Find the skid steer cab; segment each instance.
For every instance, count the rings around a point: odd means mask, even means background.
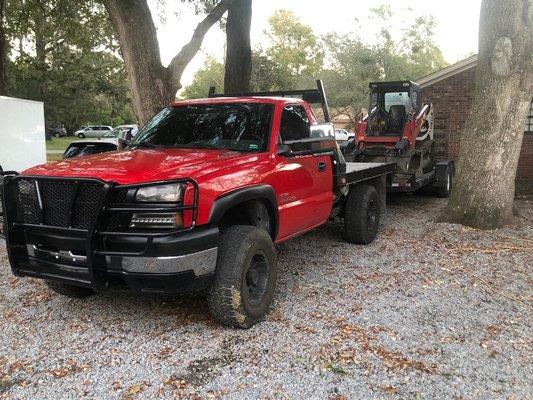
[[[345,156],[347,160],[357,162],[380,162],[396,164],[395,178],[389,182],[388,192],[413,192],[420,189],[436,191],[438,197],[449,197],[454,171],[453,161],[437,162],[433,122],[433,105],[421,102],[420,88],[416,83],[409,81],[396,81],[394,82],[373,82],[369,84],[369,114],[361,118],[356,127],[356,135],[352,142],[346,147]]]

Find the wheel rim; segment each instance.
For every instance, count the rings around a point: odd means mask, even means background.
[[[267,292],[268,280],[268,273],[269,267],[267,257],[261,252],[257,252],[250,260],[246,273],[244,283],[244,292],[251,306],[255,306],[259,305]]]
[[[375,228],[376,228],[378,218],[378,214],[377,205],[375,201],[371,200],[368,204],[367,213],[367,232],[370,233],[374,232]]]

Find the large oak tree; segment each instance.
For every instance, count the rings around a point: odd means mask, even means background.
[[[449,221],[484,229],[490,229],[500,227],[512,220],[515,188],[514,184],[528,106],[533,93],[533,0],[482,0],[479,36],[479,55],[473,105],[462,136],[456,178],[447,209],[447,217]]]
[[[167,67],[163,66],[161,61],[155,26],[146,0],[102,0],[108,12],[118,38],[133,92],[133,107],[139,123],[143,124],[166,104],[175,98],[176,93],[181,87],[181,77],[186,67],[200,49],[204,36],[208,31],[223,15],[234,0],[220,0],[211,9],[195,29],[189,42],[175,56]]]
[[[239,93],[250,92],[250,87],[252,68],[252,54],[250,40],[250,33],[252,13],[252,0],[236,0],[231,6],[228,11],[228,16],[226,26],[226,57],[224,83],[224,89],[225,93]]]

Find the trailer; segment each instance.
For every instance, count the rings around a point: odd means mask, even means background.
[[[2,235],[3,217],[2,206],[2,172],[11,174],[46,162],[44,107],[42,102],[28,100],[2,96],[0,96],[0,238]]]
[[[0,96],[0,164],[6,170],[13,170],[20,171],[46,162],[44,106],[42,102],[26,100],[22,99]]]
[[[373,162],[394,163],[396,167],[394,179],[389,182],[388,192],[412,192],[422,189],[433,189],[439,197],[448,197],[451,190],[454,173],[453,161],[436,162],[436,148],[433,136],[433,104],[422,103],[420,89],[416,83],[409,81],[396,81],[394,82],[373,82],[369,84],[369,114],[357,123],[356,136],[343,151],[347,160],[358,162]]]

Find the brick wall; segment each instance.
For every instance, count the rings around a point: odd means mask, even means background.
[[[533,184],[533,133],[525,133],[524,136],[518,165],[517,174],[517,181],[520,181],[528,183]]]
[[[471,68],[421,89],[422,101],[433,103],[434,107],[434,130],[438,159],[443,159],[456,160],[459,154],[460,136],[463,131],[466,120],[469,114],[475,85],[475,68]],[[517,180],[533,183],[533,133],[526,133],[524,137],[517,172]]]

